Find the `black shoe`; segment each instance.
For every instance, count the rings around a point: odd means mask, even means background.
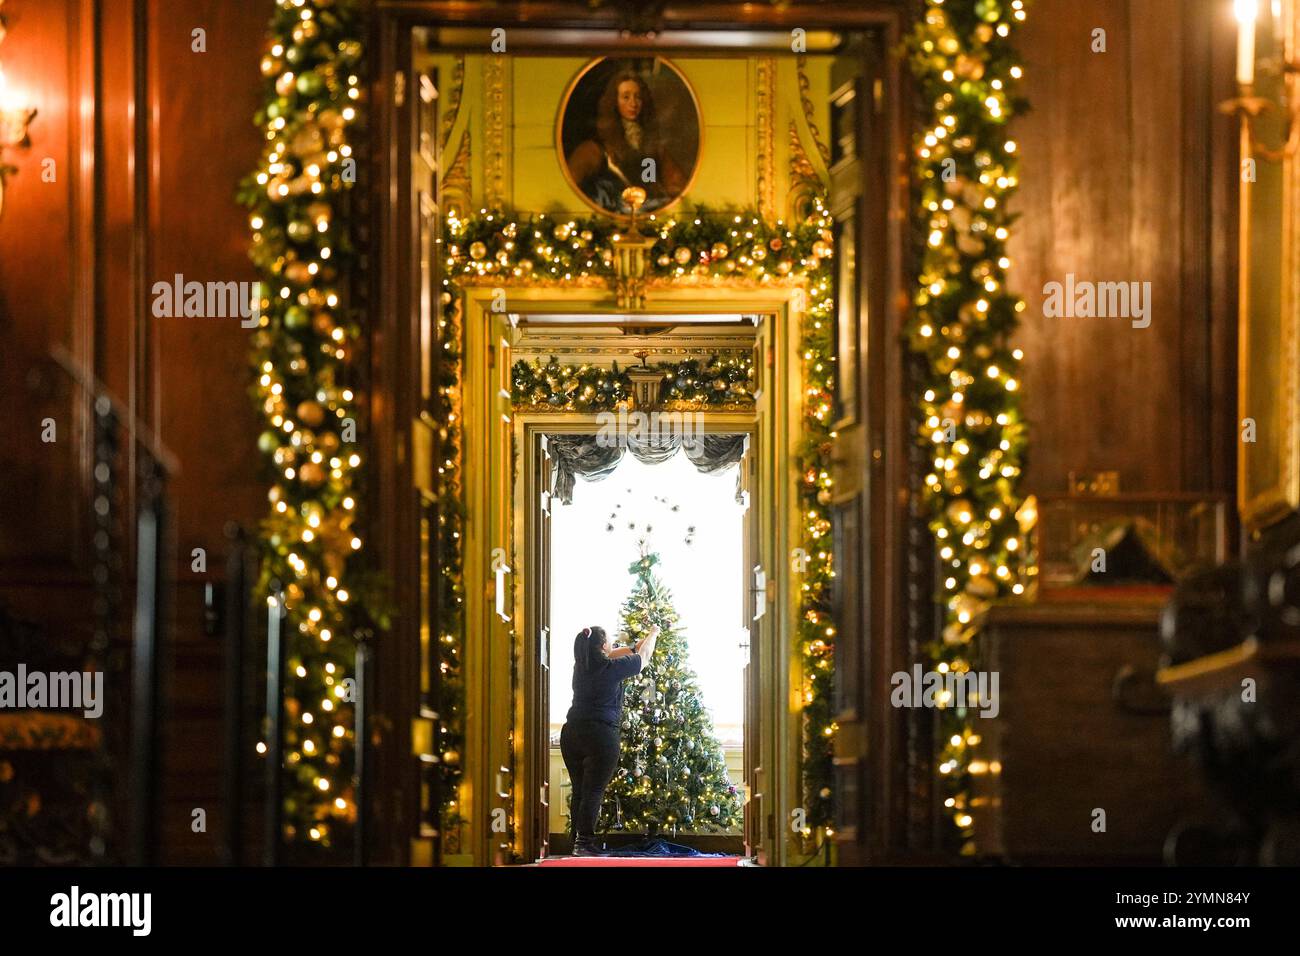
[[[580,857],[602,856],[603,852],[592,843],[586,842],[578,842],[574,844],[571,856]]]

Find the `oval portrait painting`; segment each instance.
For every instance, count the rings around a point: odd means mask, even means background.
[[[602,58],[589,63],[571,82],[560,107],[557,125],[559,161],[571,186],[595,209],[624,216],[632,211],[621,195],[633,185],[646,190],[643,212],[664,209],[679,200],[688,189],[697,171],[702,126],[697,101],[684,76],[666,58]]]

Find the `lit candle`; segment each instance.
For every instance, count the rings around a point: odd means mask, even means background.
[[[1253,84],[1255,52],[1255,28],[1258,9],[1258,0],[1234,0],[1234,9],[1239,27],[1238,35],[1237,80],[1240,85],[1248,85]]]

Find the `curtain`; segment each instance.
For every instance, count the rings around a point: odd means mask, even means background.
[[[633,433],[611,441],[599,435],[548,435],[548,452],[555,462],[553,497],[566,504],[571,503],[578,475],[589,481],[603,480],[614,472],[625,453],[630,451],[637,459],[647,464],[663,463],[682,450],[699,472],[707,474],[715,473],[739,462],[744,454],[746,436],[742,434],[693,434],[686,436],[674,433],[643,437]],[[740,477],[738,473],[736,498],[741,499]]]

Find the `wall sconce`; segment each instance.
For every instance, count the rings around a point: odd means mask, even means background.
[[[1277,148],[1266,147],[1256,136],[1255,123],[1258,116],[1276,107],[1272,99],[1255,95],[1256,28],[1260,0],[1234,0],[1234,11],[1238,24],[1238,41],[1236,77],[1240,96],[1220,104],[1219,110],[1226,114],[1239,114],[1243,125],[1243,148],[1265,160],[1276,163],[1294,155],[1300,146],[1300,90],[1295,89],[1300,66],[1292,57],[1289,39],[1284,45],[1285,52],[1280,59],[1280,69],[1285,92],[1282,98],[1286,111],[1283,144]],[[1296,0],[1265,0],[1270,3],[1274,23],[1281,29],[1283,24],[1290,24],[1290,17],[1283,18],[1283,5]]]
[[[21,103],[20,98],[8,88],[2,67],[0,67],[0,214],[3,210],[5,178],[8,174],[16,172],[16,167],[4,163],[4,150],[29,145],[28,128],[37,113],[36,109]],[[4,14],[0,10],[0,44],[6,35]],[[4,0],[0,0],[0,7],[3,7]]]

